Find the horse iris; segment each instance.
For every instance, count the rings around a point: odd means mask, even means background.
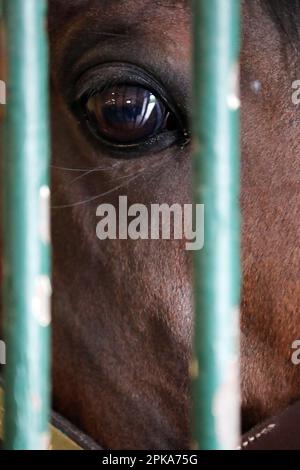
[[[121,85],[104,89],[103,91],[93,95],[89,98],[86,104],[87,119],[94,131],[101,137],[115,144],[132,144],[137,143],[153,136],[157,133],[165,128],[168,119],[169,113],[162,101],[157,98],[152,92],[142,87],[126,85]]]

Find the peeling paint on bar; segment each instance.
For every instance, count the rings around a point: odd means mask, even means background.
[[[50,210],[50,191],[49,186],[45,185],[40,188],[39,196],[40,198],[40,236],[43,243],[48,244],[50,243],[50,216],[49,218]]]
[[[37,276],[36,283],[36,288],[32,302],[32,310],[35,317],[39,321],[40,326],[45,327],[49,326],[51,322],[51,312],[50,308],[51,308],[50,302],[51,298],[51,285],[49,277],[45,275]]]
[[[235,111],[239,109],[241,105],[240,96],[240,76],[239,63],[235,63],[232,70],[231,75],[230,73],[229,91],[227,99],[228,106],[231,110]]]
[[[189,375],[191,379],[195,379],[198,378],[199,374],[199,364],[197,359],[195,358],[193,358],[190,364],[189,371]]]
[[[2,80],[0,80],[0,105],[6,105],[6,85],[4,81]]]
[[[216,432],[218,440],[223,449],[234,449],[238,444],[238,440],[240,431],[239,426],[240,393],[239,391],[240,387],[239,372],[239,359],[236,355],[227,365],[227,370],[225,378],[224,376],[224,381],[216,392],[214,398],[212,412],[216,419]],[[232,416],[232,410],[236,409],[237,416]],[[234,443],[231,436],[235,436],[236,440]]]

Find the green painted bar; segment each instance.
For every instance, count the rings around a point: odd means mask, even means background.
[[[3,211],[4,287],[3,295],[5,322],[5,337],[7,345],[7,363],[5,367],[5,415],[4,428],[5,432],[4,445],[5,449],[47,449],[49,442],[48,426],[49,410],[49,325],[50,321],[49,232],[49,192],[48,169],[49,163],[48,118],[48,58],[46,28],[46,2],[42,0],[4,0],[4,21],[7,58],[7,100],[4,133]]]
[[[240,412],[238,338],[239,324],[240,274],[239,234],[239,128],[238,65],[240,26],[240,0],[194,0],[192,4],[193,8],[193,59],[194,93],[193,97],[194,171],[194,202],[205,204],[204,248],[196,253],[194,258],[195,272],[195,336],[194,359],[191,368],[194,404],[192,417],[193,425],[193,440],[192,447],[207,450],[235,449],[238,444]]]

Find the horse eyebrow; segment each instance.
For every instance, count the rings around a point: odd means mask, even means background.
[[[290,41],[294,41],[300,38],[300,0],[263,0],[263,4],[267,9],[274,21],[280,29],[282,33],[286,35]]]

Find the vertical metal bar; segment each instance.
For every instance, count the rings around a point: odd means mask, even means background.
[[[4,134],[5,142],[3,179],[4,219],[3,224],[5,337],[7,345],[7,364],[5,368],[5,449],[46,449],[49,443],[48,432],[49,404],[49,333],[50,311],[49,246],[49,232],[48,131],[48,66],[46,28],[46,2],[42,0],[4,0],[4,17],[7,58],[7,99]]]
[[[239,362],[238,358],[239,304],[239,204],[238,200],[239,172],[239,145],[238,128],[239,88],[238,69],[240,8],[239,0],[193,0],[193,39],[194,109],[193,122],[194,144],[194,199],[196,203],[201,203],[205,205],[204,249],[195,253],[195,358],[192,366],[194,406],[193,413],[193,447],[203,449],[234,449],[238,443],[240,406],[239,395]]]

